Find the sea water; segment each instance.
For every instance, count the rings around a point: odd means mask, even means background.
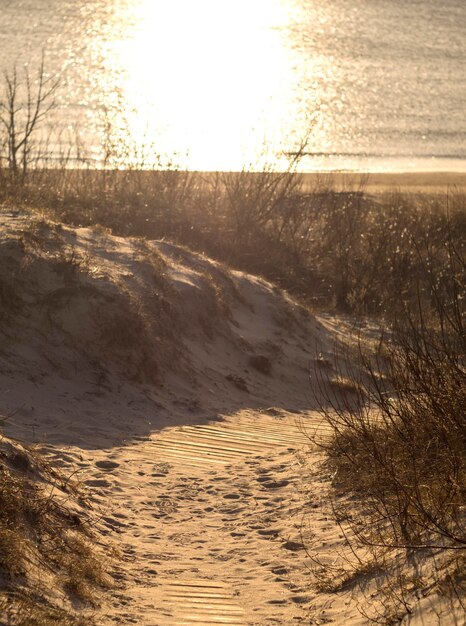
[[[0,24],[1,68],[9,72],[16,65],[20,81],[26,66],[33,77],[44,54],[46,74],[60,78],[60,87],[54,97],[57,105],[46,121],[62,143],[79,141],[82,151],[98,161],[105,157],[105,146],[124,146],[127,158],[144,158],[146,165],[156,153],[197,170],[237,169],[257,161],[266,154],[273,162],[279,152],[294,153],[306,137],[304,169],[405,170],[466,170],[466,0],[155,0],[0,0]]]

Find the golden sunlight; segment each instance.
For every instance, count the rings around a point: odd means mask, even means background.
[[[126,19],[134,24],[131,35],[109,45],[107,59],[120,67],[121,85],[119,108],[132,137],[139,143],[145,140],[154,141],[161,153],[170,154],[175,147],[186,164],[193,169],[227,169],[244,165],[246,158],[260,154],[264,140],[276,144],[286,119],[288,129],[293,106],[292,101],[294,75],[291,54],[286,47],[282,29],[287,26],[288,14],[285,4],[279,0],[238,0],[234,3],[215,0],[200,0],[194,3],[189,0],[140,0],[127,7]]]

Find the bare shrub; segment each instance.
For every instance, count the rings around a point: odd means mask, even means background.
[[[44,63],[44,54],[38,70],[36,80],[32,78],[26,65],[22,79],[19,75],[16,66],[10,72],[5,72],[3,93],[0,99],[0,146],[2,150],[0,157],[7,163],[7,172],[13,184],[24,180],[31,165],[39,159],[38,145],[34,146],[33,141],[41,123],[55,105],[53,97],[57,90],[59,82],[56,78],[47,76]]]
[[[60,176],[47,190],[47,195],[33,200],[73,224],[101,224],[118,234],[170,239],[200,251],[242,270],[265,276],[302,298],[322,307],[333,306],[342,311],[390,316],[400,313],[405,303],[416,301],[418,290],[428,291],[425,256],[419,256],[411,242],[428,238],[437,255],[449,235],[457,246],[466,234],[466,221],[460,193],[433,200],[395,194],[378,201],[365,195],[363,182],[338,192],[326,181],[317,181],[313,190],[303,191],[301,174],[291,169],[281,174],[270,171],[204,175],[174,170],[156,171],[139,171],[134,169],[111,174],[90,171],[65,175],[76,178],[76,184],[64,193],[60,191]],[[99,179],[107,175],[106,187],[102,188]]]
[[[320,370],[320,388],[324,398],[322,413],[333,434],[329,443],[322,443],[328,452],[327,464],[333,479],[333,512],[354,555],[361,549],[369,560],[392,574],[386,586],[385,601],[391,593],[392,605],[405,606],[408,593],[404,584],[399,584],[406,572],[402,567],[398,582],[393,578],[395,570],[390,568],[396,554],[405,554],[405,561],[412,564],[417,555],[434,556],[445,564],[449,554],[463,554],[466,549],[466,365],[465,303],[466,267],[463,253],[449,238],[441,250],[436,251],[430,241],[413,245],[421,260],[426,280],[418,290],[417,306],[407,307],[381,339],[376,353],[366,351],[361,340],[357,366],[348,366],[355,390],[361,390],[351,402],[336,394],[328,374]],[[466,597],[465,581],[457,577],[453,588],[462,603]],[[427,585],[434,583],[440,588],[439,579],[427,574]],[[449,568],[448,581],[456,579]]]

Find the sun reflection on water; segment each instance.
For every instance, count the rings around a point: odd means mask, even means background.
[[[127,138],[131,135],[137,147],[154,144],[161,155],[181,154],[177,161],[201,169],[235,169],[256,160],[265,139],[271,152],[292,149],[311,123],[309,154],[301,164],[303,169],[464,169],[466,138],[464,121],[466,13],[465,0],[407,2],[403,0],[217,0],[21,0],[0,0],[2,54],[0,72],[27,63],[33,74],[45,49],[47,73],[61,79],[56,108],[44,123],[44,139],[58,137],[51,159],[72,151],[80,162],[102,164],[105,121],[111,120],[113,146],[127,154]],[[122,159],[120,165],[140,162]]]
[[[282,0],[238,0],[234,3],[216,0],[135,0],[120,9],[119,21],[133,25],[122,38],[108,42],[104,57],[119,77],[119,89],[115,104],[120,126],[128,131],[136,143],[154,142],[160,152],[186,154],[185,163],[192,169],[236,169],[261,154],[264,140],[279,146],[285,128],[290,131],[290,120],[298,114],[292,98],[296,79],[293,69],[293,59],[283,32],[288,23],[290,5]]]

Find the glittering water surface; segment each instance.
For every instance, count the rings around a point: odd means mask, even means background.
[[[100,159],[103,139],[111,151],[115,142],[134,157],[129,142],[140,148],[137,159],[153,160],[152,148],[141,154],[142,146],[156,146],[156,151],[194,169],[236,169],[256,160],[267,143],[269,157],[281,150],[292,151],[309,130],[307,169],[466,169],[466,4],[465,0],[234,0],[0,0],[0,42],[3,68],[28,62],[32,71],[45,50],[47,71],[62,76],[53,126],[65,142],[77,132],[86,152]]]

